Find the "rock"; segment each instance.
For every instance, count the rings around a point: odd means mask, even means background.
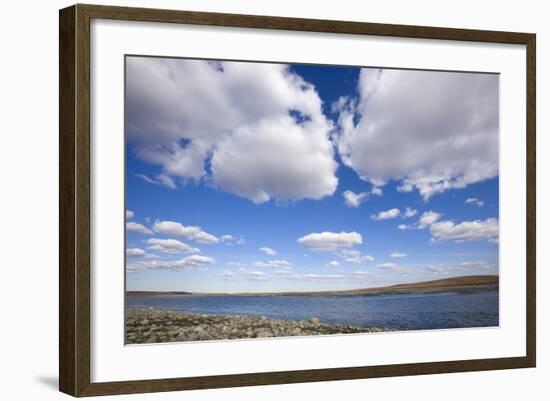
[[[321,323],[319,318],[317,317],[310,317],[308,320],[309,323],[316,325],[320,325],[320,323]]]
[[[146,309],[131,309],[126,311],[126,342],[130,344],[155,343],[162,342],[212,340],[223,340],[243,338],[259,338],[289,336],[298,336],[322,334],[337,334],[375,332],[388,331],[388,329],[375,327],[369,328],[362,328],[345,325],[340,326],[336,325],[322,324],[318,317],[311,317],[306,320],[297,321],[273,320],[263,316],[248,317],[244,316],[212,315],[183,312],[163,311],[150,308]]]

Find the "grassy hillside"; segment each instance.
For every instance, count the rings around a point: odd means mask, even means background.
[[[483,286],[498,286],[499,282],[499,276],[493,275],[480,275],[476,276],[464,276],[421,282],[401,284],[383,287],[363,288],[349,290],[327,291],[299,292],[280,292],[258,293],[235,293],[231,294],[225,293],[213,293],[207,295],[235,295],[244,296],[248,295],[263,296],[271,296],[275,295],[284,296],[327,296],[350,295],[362,295],[392,293],[412,293],[429,292],[452,289],[465,289]],[[133,296],[183,295],[191,295],[191,292],[183,292],[173,291],[169,292],[147,291],[127,291],[126,295]]]

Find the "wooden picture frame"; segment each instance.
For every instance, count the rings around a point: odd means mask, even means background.
[[[79,4],[60,10],[59,25],[60,30],[59,111],[60,132],[59,215],[60,232],[59,239],[60,268],[59,305],[59,385],[60,391],[75,396],[85,396],[166,391],[352,379],[534,367],[536,360],[536,277],[535,269],[536,235],[535,122],[536,118],[535,93],[535,34],[352,22],[228,14],[86,5]],[[90,315],[90,215],[91,209],[90,174],[90,21],[96,18],[101,19],[215,26],[366,35],[524,45],[526,49],[527,148],[526,285],[526,356],[514,357],[357,367],[352,367],[226,375],[92,383],[90,377],[91,352]]]

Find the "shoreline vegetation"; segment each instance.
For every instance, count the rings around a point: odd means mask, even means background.
[[[213,293],[199,292],[177,291],[126,291],[126,296],[169,296],[192,295],[225,296],[339,296],[362,295],[378,295],[382,294],[435,292],[449,290],[462,290],[499,285],[499,275],[478,275],[476,276],[462,276],[436,280],[411,283],[400,284],[382,287],[361,288],[357,289],[328,291],[300,291],[270,292],[256,293],[252,292],[246,293]]]
[[[306,320],[285,320],[269,319],[263,316],[239,316],[217,315],[159,310],[149,308],[147,309],[129,309],[126,313],[126,344],[138,344],[213,340],[243,339],[277,337],[362,333],[382,332],[393,330],[377,327],[363,328],[346,325],[333,325],[321,323],[320,318],[312,317]]]

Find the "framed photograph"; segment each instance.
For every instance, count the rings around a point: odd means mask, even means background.
[[[86,5],[75,5],[60,11],[60,390],[74,396],[87,396],[533,367],[536,361],[535,274],[535,34]]]

